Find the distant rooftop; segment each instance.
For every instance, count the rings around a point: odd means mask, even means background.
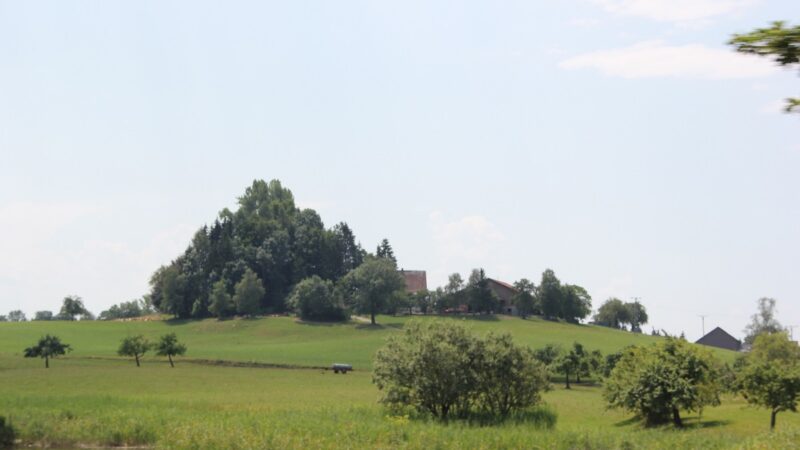
[[[424,290],[427,290],[427,280],[426,271],[422,270],[406,270],[402,269],[398,272],[404,277],[406,286],[406,292],[413,293]]]

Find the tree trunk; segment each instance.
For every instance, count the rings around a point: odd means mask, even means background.
[[[174,367],[174,365],[171,355],[168,354],[168,357],[171,367],[175,368]]]
[[[676,407],[672,407],[673,422],[676,427],[682,427],[682,421],[679,413],[679,409]]]
[[[570,385],[570,381],[569,378],[570,372],[568,371],[566,371],[566,389],[571,389]]]
[[[774,430],[776,423],[776,418],[778,411],[776,410],[772,410],[771,415],[770,430]]]
[[[46,368],[49,368],[49,357],[45,356],[45,362]]]
[[[138,354],[136,354],[135,357],[135,359],[137,367],[140,367],[140,363]]]
[[[371,310],[371,324],[374,325],[376,324],[375,317],[375,311],[373,310]]]

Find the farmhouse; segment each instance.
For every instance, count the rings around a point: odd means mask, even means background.
[[[427,282],[426,271],[422,270],[404,270],[402,269],[398,271],[403,277],[405,281],[406,291],[408,293],[415,293],[419,291],[427,290]]]
[[[514,315],[518,315],[517,307],[513,305],[512,300],[513,296],[518,292],[511,284],[491,278],[487,278],[488,284],[490,289],[498,299],[500,307],[498,312],[502,314]]]
[[[719,327],[717,327],[695,342],[698,344],[730,350],[739,351],[743,348],[741,342]]]

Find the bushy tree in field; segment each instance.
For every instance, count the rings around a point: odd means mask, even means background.
[[[99,320],[111,320],[133,318],[145,316],[154,313],[155,311],[149,303],[146,295],[144,298],[132,300],[128,302],[122,302],[117,305],[112,305],[108,310],[102,311],[98,317]]]
[[[758,336],[762,334],[769,334],[785,332],[785,329],[776,318],[776,299],[763,297],[758,300],[758,312],[751,316],[751,323],[746,326],[744,343],[749,346],[753,344]]]
[[[342,290],[346,302],[350,304],[356,312],[370,314],[371,323],[375,324],[375,316],[384,309],[395,295],[402,294],[405,288],[405,280],[397,271],[393,261],[386,258],[369,258],[342,279]]]
[[[685,340],[668,338],[665,341],[645,347],[634,347],[624,353],[612,371],[604,386],[604,396],[610,407],[623,409],[639,414],[648,426],[666,423],[671,420],[676,427],[682,426],[681,411],[701,411],[705,407],[719,404],[719,396],[721,388],[718,382],[718,364],[709,351],[689,344]]]
[[[171,367],[174,367],[173,356],[181,356],[185,354],[188,348],[183,344],[179,342],[175,333],[170,333],[161,337],[154,347],[158,356],[167,356]]]
[[[33,321],[49,321],[53,320],[54,316],[52,312],[53,311],[37,311],[34,316]]]
[[[466,328],[453,323],[437,322],[425,323],[413,322],[405,326],[402,334],[391,336],[384,347],[378,350],[375,357],[373,381],[382,392],[381,402],[394,407],[411,406],[441,419],[446,419],[452,414],[463,417],[468,414],[473,399],[470,394],[477,388],[477,378],[474,367],[477,357],[474,347],[475,341]]]
[[[464,326],[450,322],[412,322],[405,327],[402,334],[390,337],[386,345],[376,353],[373,381],[382,392],[381,402],[393,407],[409,406],[443,420],[453,417],[464,418],[474,413],[484,413],[501,419],[514,412],[536,404],[540,399],[540,392],[548,387],[545,367],[535,359],[531,350],[516,346],[508,335],[490,335],[484,340],[471,334]]]
[[[8,317],[5,315],[0,315],[0,322],[8,322]]]
[[[561,354],[561,349],[559,346],[552,344],[548,344],[543,347],[535,350],[534,355],[535,358],[546,366],[549,367],[553,366],[558,360],[558,359]]]
[[[537,292],[537,299],[543,315],[546,319],[556,319],[561,315],[562,309],[562,300],[563,292],[560,281],[551,269],[548,269],[543,272]]]
[[[530,349],[514,344],[510,334],[490,334],[482,341],[478,341],[477,349],[479,358],[475,368],[478,386],[478,403],[484,412],[505,419],[511,412],[522,410],[541,401],[541,392],[549,388],[547,367],[538,361]]]
[[[137,367],[140,367],[140,359],[151,347],[151,345],[143,335],[137,335],[135,336],[130,336],[123,339],[117,353],[121,356],[134,356]]]
[[[595,324],[612,328],[621,329],[625,330],[629,324],[631,332],[641,333],[641,327],[648,322],[649,318],[647,314],[646,309],[638,300],[633,302],[623,302],[617,298],[609,298],[598,310],[593,319]]]
[[[777,413],[788,411],[797,412],[798,397],[800,399],[800,346],[790,340],[786,333],[775,333],[771,334],[761,334],[756,337],[750,353],[737,363],[739,369],[735,383],[737,389],[750,404],[769,409],[771,414],[770,419],[770,428],[775,429]]]
[[[649,319],[645,307],[637,299],[637,301],[626,303],[625,307],[627,310],[627,319],[630,324],[632,332],[639,333],[643,332],[641,326],[648,323]]]
[[[524,319],[533,314],[539,312],[537,307],[535,293],[536,295],[536,288],[532,281],[525,278],[523,278],[514,283],[514,287],[518,290],[512,297],[511,301],[516,307],[519,315]]]
[[[598,325],[619,329],[625,329],[625,324],[630,322],[629,314],[630,310],[626,307],[624,302],[617,298],[610,298],[602,304],[593,318],[594,322]]]
[[[24,357],[29,358],[39,357],[45,359],[45,367],[49,369],[49,360],[52,358],[63,355],[71,350],[70,344],[63,344],[57,336],[46,335],[40,339],[36,345],[25,349],[24,352]]]
[[[467,286],[467,297],[469,306],[471,312],[484,313],[489,313],[497,310],[499,306],[499,302],[493,291],[489,288],[488,279],[485,274],[484,269],[480,268],[472,270]]]
[[[209,312],[214,316],[220,319],[231,316],[237,311],[231,296],[228,291],[226,280],[218,280],[213,286],[210,295],[210,299]]]
[[[580,375],[590,375],[592,371],[598,364],[592,362],[592,358],[597,356],[587,351],[582,344],[575,342],[569,351],[561,355],[555,362],[554,366],[557,372],[565,375],[565,389],[571,389],[570,378],[572,375],[577,383],[581,382]]]
[[[291,294],[288,301],[288,305],[300,317],[307,320],[338,321],[342,321],[347,320],[348,316],[346,309],[337,290],[335,288],[333,282],[321,278],[317,276],[313,276],[302,281],[296,285]]]
[[[7,320],[10,322],[24,322],[27,320],[26,316],[23,311],[19,310],[13,310],[8,313]]]
[[[577,323],[586,317],[591,313],[592,309],[591,297],[583,287],[575,285],[565,284],[562,288],[562,299],[561,312],[559,316],[568,322],[573,323]]]
[[[80,296],[66,296],[63,300],[62,306],[58,316],[62,320],[76,320],[77,317],[90,316],[91,314],[85,307]]]
[[[260,304],[266,293],[265,289],[260,278],[250,269],[246,269],[242,279],[235,285],[235,293],[233,297],[233,302],[236,306],[237,312],[242,315],[254,316],[260,312]]]

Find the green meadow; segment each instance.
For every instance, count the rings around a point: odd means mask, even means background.
[[[379,393],[371,382],[371,357],[389,335],[401,329],[408,319],[383,316],[376,327],[356,322],[344,324],[303,324],[285,316],[248,320],[0,323],[0,414],[10,418],[24,445],[61,448],[130,446],[168,448],[598,448],[793,448],[800,439],[800,414],[779,414],[777,433],[768,433],[768,412],[745,406],[741,398],[725,397],[721,406],[704,410],[702,416],[690,416],[685,429],[644,429],[629,413],[605,409],[600,387],[585,384],[566,391],[558,382],[545,396],[544,410],[557,414],[556,424],[532,419],[513,420],[501,425],[484,426],[453,422],[446,424],[390,414],[377,403]],[[652,343],[656,338],[595,327],[500,317],[466,320],[474,332],[508,331],[521,343],[536,347],[552,342],[566,347],[575,341],[607,353],[628,345]],[[143,334],[152,340],[167,332],[174,332],[190,348],[185,358],[179,358],[174,370],[162,359],[147,354],[140,369],[131,360],[115,356],[120,339],[128,335]],[[75,348],[68,356],[54,360],[46,371],[42,361],[22,358],[22,350],[45,333],[56,334]],[[356,370],[345,376],[316,368],[335,362],[351,363]],[[282,365],[292,368],[225,367],[224,362]],[[719,351],[717,356],[731,362],[735,354]]]

